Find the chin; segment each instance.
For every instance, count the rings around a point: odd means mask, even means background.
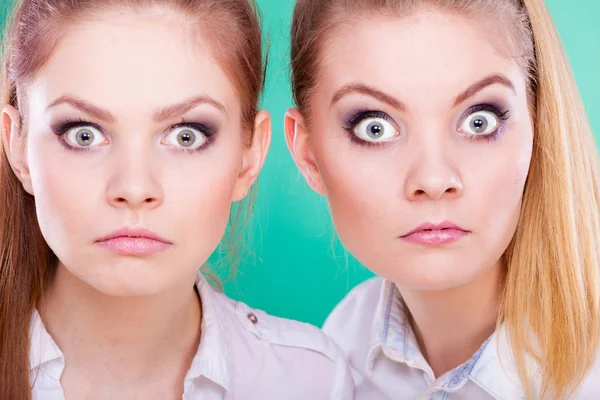
[[[112,277],[108,274],[101,277],[97,276],[83,281],[95,290],[107,296],[126,297],[151,296],[162,292],[166,290],[167,286],[165,281],[161,282],[157,281],[151,277],[147,276],[141,276],[133,274],[117,274]]]
[[[400,278],[395,281],[398,286],[407,289],[419,291],[444,291],[463,286],[469,283],[469,279],[460,280],[454,279],[442,279],[433,277],[414,276],[402,279]]]
[[[65,267],[75,279],[66,279],[72,284],[79,282],[98,292],[108,296],[126,297],[151,296],[166,291],[169,287],[174,285],[176,278],[168,267],[164,266],[160,267],[145,260],[126,259],[116,263],[91,262],[86,265],[93,265],[92,268]]]
[[[412,290],[425,291],[443,291],[462,286],[470,282],[470,278],[465,278],[449,277],[441,275],[437,276],[429,274],[419,274],[411,273],[409,274],[400,274],[391,280],[396,283],[399,287]]]
[[[160,288],[152,285],[148,285],[141,282],[136,283],[126,282],[118,282],[86,281],[86,283],[96,291],[104,295],[114,297],[145,297],[157,294],[161,292]]]
[[[461,261],[455,259],[448,254],[444,255],[440,254],[439,257],[429,257],[428,261],[417,258],[411,261],[403,260],[401,265],[396,264],[387,266],[380,274],[387,279],[394,282],[401,288],[412,290],[431,291],[443,291],[466,285],[474,281],[485,272],[488,268],[468,267],[469,262]]]

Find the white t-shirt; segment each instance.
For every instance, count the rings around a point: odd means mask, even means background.
[[[247,400],[318,400],[342,400],[353,399],[354,388],[349,369],[339,348],[319,330],[311,325],[270,316],[261,311],[252,309],[243,303],[232,300],[212,288],[199,273],[197,283],[203,309],[200,345],[185,379],[183,399],[188,400]],[[59,381],[65,364],[63,355],[45,328],[37,311],[32,317],[30,344],[30,371],[33,400],[61,400],[65,397]]]
[[[373,278],[355,287],[329,316],[323,330],[341,346],[350,364],[356,387],[355,399],[360,400],[492,400],[507,400],[524,399],[525,394],[508,343],[505,330],[501,328],[495,332],[467,362],[437,378],[421,352],[407,318],[404,303],[395,284],[379,278]],[[600,364],[597,362],[575,394],[570,399],[600,400]],[[538,373],[535,364],[532,369],[534,377]]]

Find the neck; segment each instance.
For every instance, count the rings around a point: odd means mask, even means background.
[[[464,363],[470,359],[473,355],[495,330],[497,322],[502,283],[502,264],[499,262],[474,281],[466,285],[441,291],[424,291],[405,289],[398,287],[410,313],[409,318],[419,345],[434,373],[438,377]]]
[[[168,368],[180,375],[186,372],[197,350],[200,338],[201,310],[199,298],[194,288],[192,278],[167,292],[146,297],[120,297],[104,295],[71,274],[63,265],[59,264],[56,274],[49,289],[40,313],[47,329],[63,353],[68,366],[92,374],[91,376],[134,382],[149,378]],[[111,373],[117,376],[104,376]]]

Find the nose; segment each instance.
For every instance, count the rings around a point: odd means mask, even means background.
[[[405,197],[411,201],[429,200],[438,201],[444,199],[455,199],[460,197],[463,192],[463,184],[460,172],[457,163],[453,161],[451,150],[451,145],[438,142],[434,144],[430,143],[423,147],[421,151],[415,151],[416,155],[407,175],[405,186]]]
[[[153,158],[151,149],[145,149],[131,145],[129,149],[123,149],[114,153],[111,162],[109,177],[106,192],[107,203],[116,208],[143,209],[151,209],[155,208],[163,202],[163,193],[157,169],[157,163]]]

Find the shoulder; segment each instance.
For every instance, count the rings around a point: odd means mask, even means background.
[[[588,371],[586,376],[577,390],[575,398],[582,399],[588,399],[597,398],[600,391],[600,356],[597,356],[595,362],[592,366],[590,370]]]
[[[352,342],[359,341],[368,343],[373,326],[377,307],[379,303],[384,282],[384,278],[376,277],[368,280],[358,285],[349,292],[346,296],[334,309],[328,317],[324,325],[323,329],[325,333],[335,339],[342,347],[346,351],[352,347]]]
[[[242,302],[233,300],[222,293],[214,291],[211,295],[213,301],[219,310],[218,318],[222,318],[229,323],[229,327],[252,339],[263,341],[275,346],[303,349],[320,354],[330,360],[335,361],[339,354],[337,346],[318,328],[310,324],[279,317],[273,316],[261,310],[253,308]]]
[[[259,339],[264,340],[273,345],[291,348],[305,349],[320,354],[328,359],[332,361],[336,361],[339,355],[337,346],[318,328],[310,324],[270,315],[264,311],[252,308],[241,302],[235,302],[235,310],[239,324],[246,330],[251,333]]]
[[[352,399],[354,390],[349,368],[339,347],[319,329],[309,324],[273,316],[261,310],[252,308],[244,303],[233,300],[221,293],[213,292],[212,296],[219,314],[217,318],[222,319],[222,324],[228,338],[231,356],[234,361],[235,375],[244,376],[243,380],[238,380],[238,389],[250,384],[254,393],[277,393],[288,399]]]
[[[374,277],[363,282],[353,288],[341,301],[334,309],[325,323],[325,326],[329,324],[334,319],[339,316],[345,316],[344,314],[354,314],[363,310],[368,310],[376,308],[379,302],[381,291],[384,283],[384,279],[380,277]]]
[[[358,285],[339,303],[326,320],[323,329],[341,348],[353,374],[355,384],[359,387],[366,373],[370,351],[375,346],[373,333],[377,325],[379,304],[385,282],[383,278],[376,277],[368,280]]]

